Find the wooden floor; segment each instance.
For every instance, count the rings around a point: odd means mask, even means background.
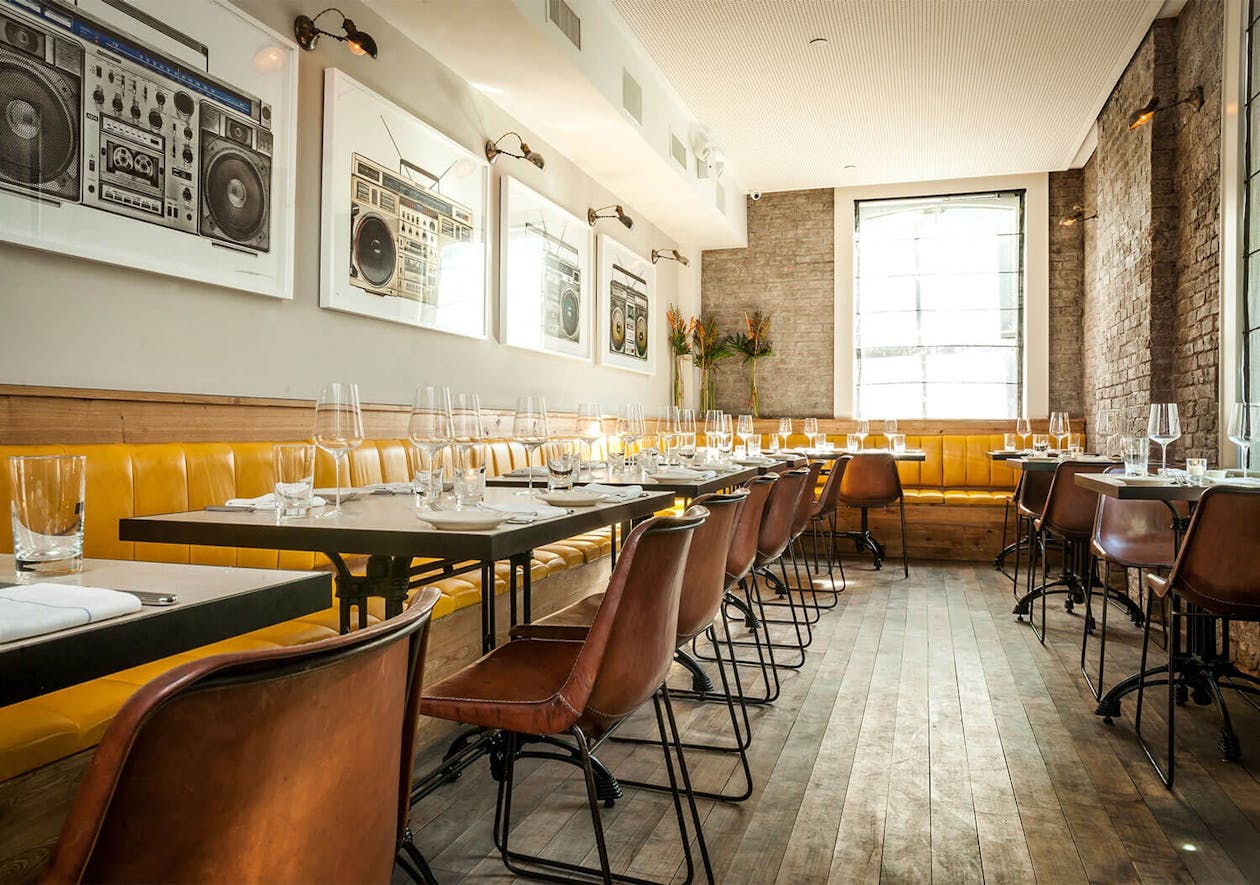
[[[781,700],[753,713],[754,796],[740,804],[702,802],[706,833],[718,881],[735,883],[800,882],[1260,882],[1260,716],[1235,695],[1230,699],[1245,759],[1237,765],[1218,760],[1214,710],[1189,704],[1178,717],[1180,748],[1176,790],[1165,791],[1133,738],[1131,700],[1113,727],[1098,719],[1078,669],[1080,618],[1052,604],[1045,648],[1011,614],[1010,583],[986,565],[913,563],[908,582],[895,570],[861,570],[855,560],[838,608],[823,615],[804,669],[785,676]],[[479,764],[414,809],[415,838],[442,882],[510,880],[490,842],[495,790],[486,765]],[[579,772],[565,764],[523,761],[518,769],[514,847],[592,863],[594,845]],[[662,881],[680,880],[684,872],[669,798],[627,788],[625,798],[603,814],[615,868]],[[621,778],[664,778],[658,748],[609,743],[598,754]],[[1135,669],[1138,629],[1113,607],[1110,669],[1117,677]],[[688,756],[697,787],[740,786],[733,757],[696,753]],[[723,734],[724,707],[676,702],[691,737]],[[431,766],[441,746],[421,752],[416,768]],[[647,735],[650,719],[641,716],[624,730]]]

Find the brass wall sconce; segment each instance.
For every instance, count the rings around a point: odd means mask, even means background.
[[[1078,205],[1073,207],[1072,212],[1060,218],[1059,222],[1060,226],[1069,227],[1097,218],[1098,214],[1096,211],[1087,213],[1081,206]]]
[[[513,130],[493,141],[487,140],[485,144],[485,153],[488,160],[493,164],[498,156],[502,155],[527,160],[541,170],[546,165],[543,156],[534,151],[524,142],[522,137]],[[501,142],[510,136],[515,137],[519,145],[520,153],[515,153],[499,146]]]
[[[660,260],[670,260],[678,262],[685,267],[689,267],[690,263],[689,259],[681,254],[677,249],[654,250],[651,253],[651,263],[655,265]]]
[[[326,36],[346,44],[352,53],[377,58],[378,52],[376,41],[367,33],[359,30],[353,21],[345,16],[339,9],[331,7],[318,12],[313,18],[301,14],[295,19],[293,28],[296,41],[301,48],[309,51],[314,49],[320,36]],[[328,12],[334,12],[342,17],[341,26],[345,34],[336,34],[319,28],[315,23],[319,18]]]
[[[590,226],[594,227],[598,220],[615,218],[628,229],[632,228],[634,223],[632,218],[625,214],[621,205],[610,205],[596,209],[588,209],[587,219]]]
[[[1167,104],[1162,104],[1157,96],[1152,98],[1147,104],[1133,112],[1129,119],[1128,126],[1129,130],[1135,130],[1151,121],[1156,114],[1165,111],[1182,104],[1190,104],[1196,112],[1202,108],[1204,101],[1203,90],[1201,86],[1197,86],[1187,92],[1178,94],[1176,99]]]

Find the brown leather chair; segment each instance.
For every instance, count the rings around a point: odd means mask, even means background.
[[[419,708],[423,715],[506,732],[505,768],[496,806],[495,843],[507,868],[517,875],[544,875],[542,868],[612,879],[591,759],[591,747],[649,699],[653,699],[689,877],[694,868],[680,794],[686,794],[706,870],[712,878],[703,832],[665,683],[675,651],[684,570],[693,535],[708,513],[701,507],[692,507],[682,517],[654,517],[638,525],[625,540],[602,601],[582,641],[526,638],[503,644],[455,674],[426,689]],[[509,844],[515,764],[524,736],[554,736],[567,733],[573,740],[573,756],[535,752],[531,756],[581,763],[600,864],[598,870],[513,851]],[[677,756],[682,788],[678,787],[670,744]],[[670,728],[667,736],[661,708],[668,713]]]
[[[810,518],[812,530],[813,547],[815,554],[820,548],[821,538],[825,538],[827,546],[827,566],[832,602],[824,607],[833,608],[838,604],[838,594],[845,589],[846,582],[842,560],[839,555],[835,543],[840,486],[850,457],[846,456],[833,462],[826,481],[811,509]],[[837,590],[835,583],[835,570],[837,566],[840,572],[840,586]]]
[[[733,745],[684,743],[684,748],[739,753],[746,786],[741,793],[718,793],[695,790],[698,797],[739,802],[751,795],[752,782],[746,754],[750,741],[750,724],[746,709],[741,706],[742,720],[735,709],[743,690],[737,668],[734,675],[738,691],[733,694],[714,625],[725,593],[725,568],[738,518],[750,495],[749,491],[741,489],[735,492],[708,494],[695,498],[691,504],[709,511],[705,523],[695,530],[685,566],[677,626],[675,660],[694,675],[698,673],[709,687],[689,692],[671,691],[673,697],[685,696],[700,700],[722,701],[726,704],[735,741]],[[583,639],[605,595],[598,592],[533,623],[513,627],[512,638]],[[717,693],[698,662],[686,653],[685,647],[703,634],[708,638],[714,650],[723,692]],[[668,785],[621,780],[620,784],[668,791]],[[726,638],[730,640],[729,625],[721,618]],[[642,743],[650,741],[619,737],[615,739]]]
[[[1175,535],[1170,529],[1172,513],[1164,502],[1152,500],[1125,500],[1099,495],[1090,546],[1091,560],[1087,574],[1094,576],[1097,562],[1103,564],[1101,615],[1096,624],[1093,614],[1093,581],[1086,581],[1085,602],[1086,607],[1081,652],[1081,671],[1096,700],[1103,696],[1109,601],[1127,608],[1130,619],[1140,627],[1144,621],[1141,608],[1130,599],[1127,590],[1127,576],[1130,569],[1137,569],[1140,587],[1143,573],[1149,571],[1166,571],[1171,568],[1175,557]],[[1099,647],[1096,674],[1091,674],[1087,661],[1089,637],[1098,629]],[[1125,580],[1124,587],[1118,589],[1111,587],[1111,568],[1117,566]],[[1106,474],[1123,474],[1123,467],[1110,467]]]
[[[860,511],[860,531],[843,533],[854,540],[858,550],[868,550],[872,553],[875,569],[881,569],[885,555],[884,547],[869,531],[868,516],[870,508],[899,505],[904,576],[908,579],[908,551],[906,533],[904,496],[895,459],[892,453],[855,453],[851,458],[842,477],[839,493],[840,504]]]
[[[758,618],[762,625],[788,624],[793,627],[796,643],[770,641],[768,625],[766,631],[768,647],[799,652],[799,660],[789,663],[775,661],[774,666],[797,670],[804,665],[806,648],[812,643],[812,621],[797,605],[791,593],[784,557],[791,540],[791,534],[800,498],[805,492],[810,470],[803,467],[785,471],[771,490],[766,503],[758,535],[757,550],[751,577],[752,603],[756,605]],[[776,605],[785,603],[791,618],[768,618],[765,609]],[[775,600],[765,600],[759,576],[775,591]],[[775,564],[779,565],[779,575],[773,573]]]
[[[813,614],[812,622],[817,623],[821,616],[822,606],[819,601],[810,565],[810,560],[806,553],[801,539],[811,524],[816,503],[815,492],[823,464],[819,461],[812,461],[807,466],[808,473],[803,490],[798,498],[796,512],[793,519],[789,544],[786,552],[792,562],[795,585],[788,590],[800,594],[802,609],[808,618],[812,607]],[[800,571],[803,565],[805,579],[802,583]],[[837,600],[833,596],[832,603],[827,608],[833,607]]]
[[[1175,771],[1175,708],[1185,701],[1188,684],[1198,702],[1215,704],[1222,720],[1219,746],[1226,761],[1238,761],[1241,749],[1221,689],[1228,688],[1255,698],[1260,697],[1260,679],[1239,670],[1231,659],[1230,627],[1233,621],[1260,622],[1260,570],[1257,565],[1260,542],[1260,489],[1216,487],[1205,490],[1193,514],[1171,572],[1166,576],[1146,573],[1147,602],[1140,670],[1146,673],[1154,600],[1171,597],[1167,669],[1178,677],[1167,689],[1167,762],[1162,766],[1142,733],[1142,713],[1146,680],[1139,680],[1134,728],[1146,754],[1166,786],[1172,787]],[[1180,623],[1184,619],[1186,647],[1183,653]],[[1153,685],[1167,682],[1160,673]]]
[[[1093,579],[1089,572],[1089,544],[1091,539],[1098,494],[1075,483],[1076,476],[1091,473],[1103,473],[1104,464],[1064,461],[1055,468],[1042,515],[1033,521],[1034,537],[1028,572],[1029,591],[1018,600],[1013,611],[1021,621],[1026,614],[1038,640],[1044,644],[1046,624],[1045,617],[1047,596],[1061,593],[1065,595],[1065,610],[1072,612],[1076,602],[1084,603],[1085,585]],[[1055,581],[1049,581],[1047,544],[1052,539],[1060,541],[1064,549],[1064,571]],[[1041,584],[1033,586],[1038,558],[1041,565]],[[1040,603],[1040,627],[1033,614],[1035,601]]]
[[[1021,550],[1028,550],[1030,558],[1035,535],[1034,522],[1041,517],[1054,475],[1052,471],[1021,471],[1021,477],[1015,492],[1016,522],[1017,543],[1015,549],[1016,558],[1012,579],[1012,593],[1015,598],[1019,597],[1019,574],[1021,558]]]
[[[105,733],[70,808],[47,877],[50,882],[388,882],[399,850],[408,849],[412,876],[432,876],[412,844],[407,824],[417,710],[430,614],[440,593],[427,587],[403,614],[353,633],[303,645],[213,656],[176,667],[141,688],[121,709]]]

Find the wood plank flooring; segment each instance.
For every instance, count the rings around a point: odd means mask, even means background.
[[[1235,694],[1228,698],[1245,754],[1240,764],[1219,760],[1215,711],[1190,704],[1178,710],[1177,789],[1165,791],[1133,738],[1131,697],[1114,726],[1102,724],[1079,671],[1081,617],[1051,603],[1046,646],[1011,615],[1010,582],[984,564],[913,562],[909,581],[893,568],[878,573],[851,559],[848,586],[835,609],[823,614],[803,669],[783,672],[782,697],[772,706],[752,709],[754,794],[745,803],[700,803],[717,880],[731,883],[898,882],[1171,882],[1226,883],[1260,881],[1260,715]],[[491,843],[495,785],[481,762],[415,807],[416,840],[442,882],[511,881]],[[518,766],[512,845],[569,861],[596,862],[579,769],[524,759]],[[672,804],[667,796],[627,788],[625,797],[603,813],[614,868],[661,881],[681,881],[685,875]],[[598,755],[619,777],[665,781],[660,748],[609,742]],[[1108,681],[1135,671],[1141,633],[1114,607],[1109,619]],[[698,788],[738,790],[743,781],[734,756],[691,752],[687,757]],[[725,706],[677,700],[676,711],[689,739],[729,737]],[[640,735],[655,733],[650,704],[623,731]],[[445,747],[441,740],[418,754],[417,771],[433,766]],[[1149,729],[1163,733],[1157,693]]]

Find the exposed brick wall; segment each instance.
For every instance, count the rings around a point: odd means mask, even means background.
[[[1073,415],[1082,415],[1083,408],[1081,328],[1084,292],[1084,231],[1086,224],[1063,226],[1058,221],[1071,213],[1076,206],[1084,206],[1084,170],[1077,169],[1049,174],[1049,330],[1049,406],[1052,411],[1067,411]]]
[[[828,189],[765,193],[760,200],[747,202],[748,248],[706,251],[702,255],[701,290],[702,309],[714,311],[725,331],[737,331],[743,326],[745,312],[760,308],[773,312],[772,338],[776,355],[759,363],[758,371],[761,411],[763,415],[831,416],[834,406],[834,190]],[[747,411],[747,374],[737,357],[725,362],[718,376],[718,407],[736,413]]]

